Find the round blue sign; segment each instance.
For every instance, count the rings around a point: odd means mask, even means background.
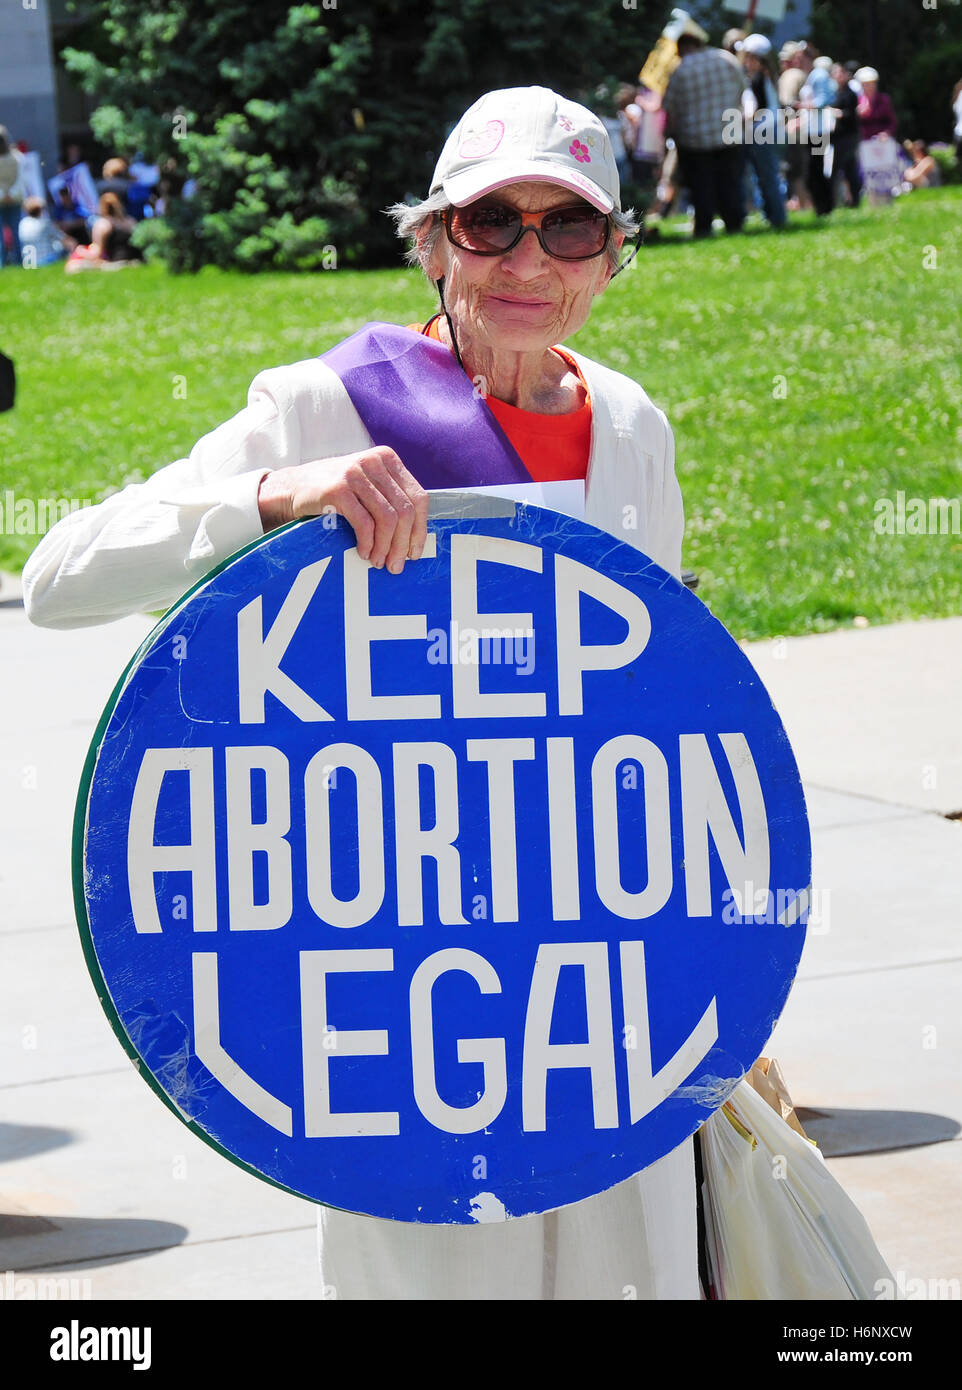
[[[350,527],[331,516],[274,531],[203,581],[154,630],[121,680],[93,741],[77,806],[75,891],[89,966],[116,1031],[150,1083],[199,1136],[255,1174],[318,1203],[403,1221],[470,1224],[543,1212],[595,1194],[638,1172],[686,1139],[725,1098],[760,1054],[786,999],[804,943],[811,847],[799,774],[782,724],[747,657],[700,601],[637,551],[589,525],[530,506],[506,504],[507,517],[433,519],[426,554],[396,577],[359,559]]]

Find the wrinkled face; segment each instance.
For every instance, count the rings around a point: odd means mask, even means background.
[[[544,252],[533,230],[526,230],[516,246],[500,256],[480,256],[454,246],[443,236],[425,269],[433,280],[444,277],[444,298],[462,349],[469,343],[490,351],[540,352],[574,334],[587,320],[594,297],[606,287],[613,273],[606,253],[581,262],[562,261]],[[546,183],[522,182],[495,191],[484,199],[534,213],[575,205],[583,201],[567,189]]]

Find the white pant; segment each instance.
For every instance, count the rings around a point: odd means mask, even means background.
[[[320,1207],[318,1222],[319,1259],[325,1297],[378,1300],[551,1300],[698,1299],[696,1199],[692,1140],[688,1140],[640,1174],[596,1196],[545,1215],[515,1219],[499,1225],[457,1226],[421,1225],[355,1215]]]

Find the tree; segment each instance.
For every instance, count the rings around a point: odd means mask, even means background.
[[[405,196],[423,197],[446,131],[468,105],[487,89],[517,85],[547,85],[584,101],[609,74],[633,79],[666,19],[666,7],[652,0],[562,0],[519,6],[515,0],[424,0],[419,10],[403,0],[332,0],[286,6],[243,0],[93,0],[86,8],[88,23],[62,57],[85,89],[101,101],[91,120],[97,139],[118,152],[140,152],[196,181],[190,199],[172,199],[167,218],[143,225],[136,234],[175,269],[194,270],[207,263],[248,268],[314,269],[336,257],[343,263],[382,263],[396,258],[397,246],[383,208]]]

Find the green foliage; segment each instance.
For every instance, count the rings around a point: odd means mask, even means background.
[[[906,137],[931,141],[947,141],[952,139],[954,124],[951,97],[954,86],[962,77],[962,32],[957,39],[924,48],[913,56],[901,79],[900,85],[907,114],[902,118]]]
[[[929,151],[939,167],[942,185],[962,183],[962,173],[956,151],[952,146],[943,144],[930,146]]]
[[[610,72],[633,79],[665,19],[662,0],[552,0],[551,5],[518,6],[515,0],[429,0],[417,8],[402,0],[321,0],[315,4],[265,5],[259,0],[160,0],[148,7],[139,0],[89,0],[86,25],[61,56],[77,80],[102,102],[92,121],[97,138],[120,154],[143,152],[196,181],[196,196],[171,203],[169,230],[137,233],[149,250],[178,270],[195,270],[206,264],[247,269],[318,269],[334,244],[341,264],[394,263],[399,251],[383,208],[400,199],[423,196],[447,129],[473,100],[492,87],[543,84],[585,100]]]
[[[722,0],[690,0],[679,5],[709,34],[709,43],[719,47],[727,30],[744,27],[744,15],[748,7],[747,0],[743,7],[742,15],[726,8]],[[752,23],[751,29],[768,35],[773,27],[770,22],[760,19]],[[667,20],[670,7],[666,7],[665,16]]]

